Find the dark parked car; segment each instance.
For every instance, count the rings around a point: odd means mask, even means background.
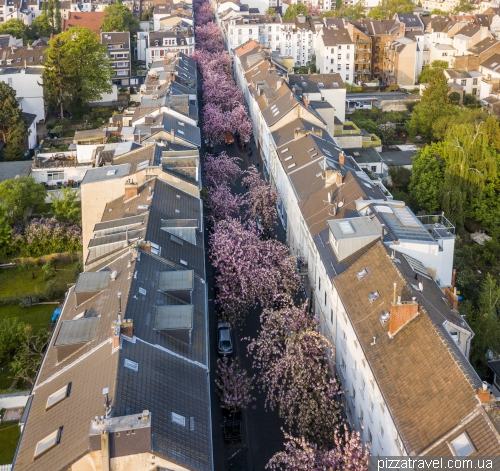
[[[231,329],[231,324],[227,323],[219,323],[217,326],[217,347],[219,355],[227,355],[232,354],[233,350],[233,345]]]

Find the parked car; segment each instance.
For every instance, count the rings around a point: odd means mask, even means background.
[[[232,145],[234,142],[234,138],[233,134],[227,131],[225,132],[223,132],[223,134],[224,140],[226,145]]]
[[[233,344],[231,328],[231,323],[219,323],[217,326],[217,347],[219,355],[229,355],[233,353]]]

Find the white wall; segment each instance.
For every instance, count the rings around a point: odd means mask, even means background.
[[[10,408],[25,407],[29,397],[29,392],[25,392],[27,393],[9,394],[0,395],[0,409],[5,408]]]
[[[26,73],[25,69],[21,67],[20,72],[11,73],[7,73],[0,75],[0,81],[7,83],[16,91],[16,96],[19,100],[21,97],[20,108],[25,112],[37,115],[36,122],[45,119],[45,109],[43,97],[43,86],[38,84],[43,82],[41,74],[35,73],[37,74]]]

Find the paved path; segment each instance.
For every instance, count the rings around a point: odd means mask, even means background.
[[[210,364],[212,388],[212,417],[214,460],[214,470],[219,471],[263,471],[270,458],[278,451],[283,450],[283,435],[281,431],[282,422],[278,416],[277,411],[273,412],[264,408],[265,395],[256,388],[254,394],[256,399],[243,414],[243,443],[227,445],[223,441],[221,424],[222,418],[219,400],[214,383],[216,376],[217,351],[216,346],[216,327],[217,321],[214,309],[214,286],[213,271],[207,255],[207,276],[210,318],[209,322],[210,332]],[[251,358],[247,357],[246,341],[240,340],[245,337],[255,337],[260,326],[259,311],[252,310],[249,314],[246,322],[242,329],[236,332],[235,339],[235,353],[239,358],[241,366],[251,373],[255,373],[251,368]],[[240,151],[236,144],[216,147],[216,151],[225,151],[230,155],[242,158],[241,167],[245,171],[250,165],[259,163],[259,170],[263,169],[257,151],[252,140],[252,157],[248,156],[246,151]],[[280,241],[285,242],[285,234],[281,226],[277,226],[275,235]],[[246,191],[239,180],[232,189],[237,193],[242,193]],[[203,147],[199,155],[204,155]]]

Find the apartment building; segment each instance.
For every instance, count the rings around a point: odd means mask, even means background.
[[[124,180],[123,168],[136,168],[144,157],[138,154],[132,163],[93,169],[82,186],[82,205],[84,221],[93,205],[93,193],[99,193],[102,204],[98,222],[92,226],[91,239],[84,240],[90,249],[87,267],[67,294],[63,308],[27,407],[28,413],[14,465],[15,470],[33,469],[44,470],[63,469],[80,470],[103,467],[110,470],[153,468],[208,471],[213,470],[208,365],[208,322],[204,259],[202,205],[197,187],[184,182],[177,185],[165,174],[140,176],[132,169]],[[183,221],[190,221],[190,229],[179,229]]]
[[[177,26],[171,30],[156,31],[147,33],[138,38],[138,60],[145,60],[148,65],[157,60],[161,60],[165,57],[181,52],[188,55],[195,51],[195,40],[192,25],[183,22],[182,26]]]
[[[112,78],[112,83],[119,86],[126,86],[130,85],[131,71],[131,65],[130,32],[103,32],[101,35],[101,44],[107,47],[108,55],[112,61],[111,65],[116,75]]]
[[[355,77],[354,68],[356,52],[355,45],[348,30],[344,28],[341,29],[334,26],[322,28],[317,34],[316,68],[322,73],[336,73],[340,74],[344,82],[355,82]]]

